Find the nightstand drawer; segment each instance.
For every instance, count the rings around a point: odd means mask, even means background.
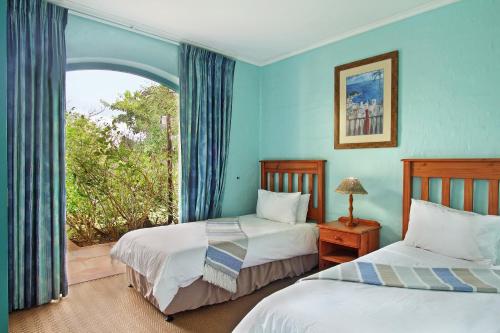
[[[337,244],[355,248],[359,247],[359,235],[335,230],[321,229],[320,234],[320,239],[329,242]]]

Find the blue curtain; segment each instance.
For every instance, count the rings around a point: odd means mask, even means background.
[[[65,177],[64,144],[65,80],[66,49],[64,32],[67,20],[67,10],[40,0],[8,0],[8,85],[7,89],[8,191],[9,269],[9,310],[28,308],[49,302],[67,294],[67,286],[65,266]]]
[[[233,84],[235,61],[213,52],[183,43],[180,47],[180,119],[181,141],[181,222],[202,220],[220,216],[228,152],[231,123]]]

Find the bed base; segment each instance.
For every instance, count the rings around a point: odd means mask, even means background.
[[[249,294],[277,280],[299,276],[317,267],[318,261],[318,254],[309,254],[288,259],[276,261],[260,265],[242,269],[237,280],[237,293],[231,293],[223,289],[204,281],[200,278],[187,287],[180,288],[176,295],[167,308],[163,312],[159,307],[158,302],[152,294],[153,287],[144,276],[127,266],[126,273],[129,285],[142,295],[154,306],[165,315],[165,319],[168,323],[174,319],[172,315],[183,311],[196,309],[203,306],[216,304],[236,299]]]

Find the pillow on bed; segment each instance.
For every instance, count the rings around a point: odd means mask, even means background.
[[[305,223],[307,219],[308,207],[309,206],[310,194],[302,194],[300,197],[297,213],[296,222],[299,223]]]
[[[480,214],[452,209],[441,205],[419,200],[412,199],[408,229],[404,241],[406,245],[422,248],[430,251],[451,257],[490,264],[495,263],[500,232],[500,216],[480,215]]]
[[[297,217],[297,213],[301,195],[301,193],[284,193],[272,192],[260,189],[258,192],[258,198],[256,212],[257,217],[267,219],[274,221],[295,224]]]

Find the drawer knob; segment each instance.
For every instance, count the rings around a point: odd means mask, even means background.
[[[342,238],[338,236],[334,236],[334,240],[338,241],[342,241]]]

